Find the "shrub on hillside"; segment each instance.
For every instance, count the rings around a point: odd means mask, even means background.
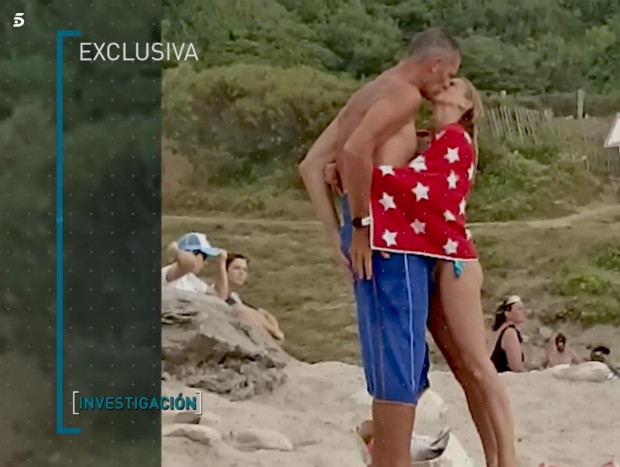
[[[481,142],[481,152],[478,172],[468,208],[468,220],[472,222],[505,221],[533,217],[553,216],[568,213],[577,205],[581,205],[597,197],[597,185],[589,174],[580,164],[562,157],[560,150],[554,147],[522,146],[485,138]]]
[[[225,184],[234,181],[253,181],[264,175],[271,174],[276,166],[293,166],[301,159],[314,140],[335,116],[358,83],[349,79],[343,79],[306,67],[283,69],[271,66],[239,64],[228,67],[218,67],[197,72],[188,67],[165,71],[163,85],[163,131],[167,137],[180,143],[182,151],[201,167],[207,168],[209,177],[212,181]]]

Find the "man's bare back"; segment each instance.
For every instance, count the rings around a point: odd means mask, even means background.
[[[345,144],[356,130],[368,112],[376,103],[385,98],[396,95],[413,98],[419,105],[412,109],[411,121],[407,122],[398,133],[379,142],[373,156],[373,165],[388,165],[399,166],[406,165],[415,153],[417,142],[414,114],[422,100],[420,92],[416,87],[405,81],[396,77],[388,70],[371,82],[365,85],[353,94],[336,119],[337,133],[335,144],[336,162],[339,172],[343,174],[343,166],[341,158],[343,148]],[[345,186],[343,191],[347,191]]]

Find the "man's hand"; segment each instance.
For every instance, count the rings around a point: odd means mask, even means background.
[[[372,251],[370,247],[369,228],[357,229],[353,229],[351,246],[350,247],[350,254],[353,271],[357,278],[362,279],[372,279]]]

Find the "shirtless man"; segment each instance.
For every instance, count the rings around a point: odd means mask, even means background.
[[[581,362],[573,351],[567,345],[565,336],[561,333],[557,333],[550,339],[547,358],[548,362],[548,368],[564,364],[577,364]]]
[[[323,224],[340,262],[346,269],[352,268],[362,356],[368,391],[373,397],[373,412],[374,446],[373,467],[410,467],[410,443],[417,400],[426,385],[426,350],[425,333],[434,260],[420,256],[397,254],[373,256],[370,246],[368,222],[372,166],[387,164],[396,166],[406,164],[415,148],[395,154],[390,152],[399,134],[415,130],[412,120],[424,97],[430,98],[447,87],[460,66],[460,52],[457,43],[441,30],[433,28],[423,32],[414,38],[404,59],[353,94],[339,114],[313,145],[299,169],[318,217]],[[335,161],[342,179],[344,225],[341,233],[338,220],[324,176],[324,166]],[[376,307],[381,313],[381,326],[386,335],[381,338],[371,334],[370,326],[377,326]],[[409,365],[401,356],[410,354],[412,360]],[[379,262],[373,270],[373,260]]]

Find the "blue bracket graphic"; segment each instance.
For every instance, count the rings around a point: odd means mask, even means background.
[[[63,37],[79,37],[81,33],[77,30],[56,30],[56,37],[56,434],[80,434],[80,428],[74,427],[65,427],[63,420],[63,344],[63,218]]]

